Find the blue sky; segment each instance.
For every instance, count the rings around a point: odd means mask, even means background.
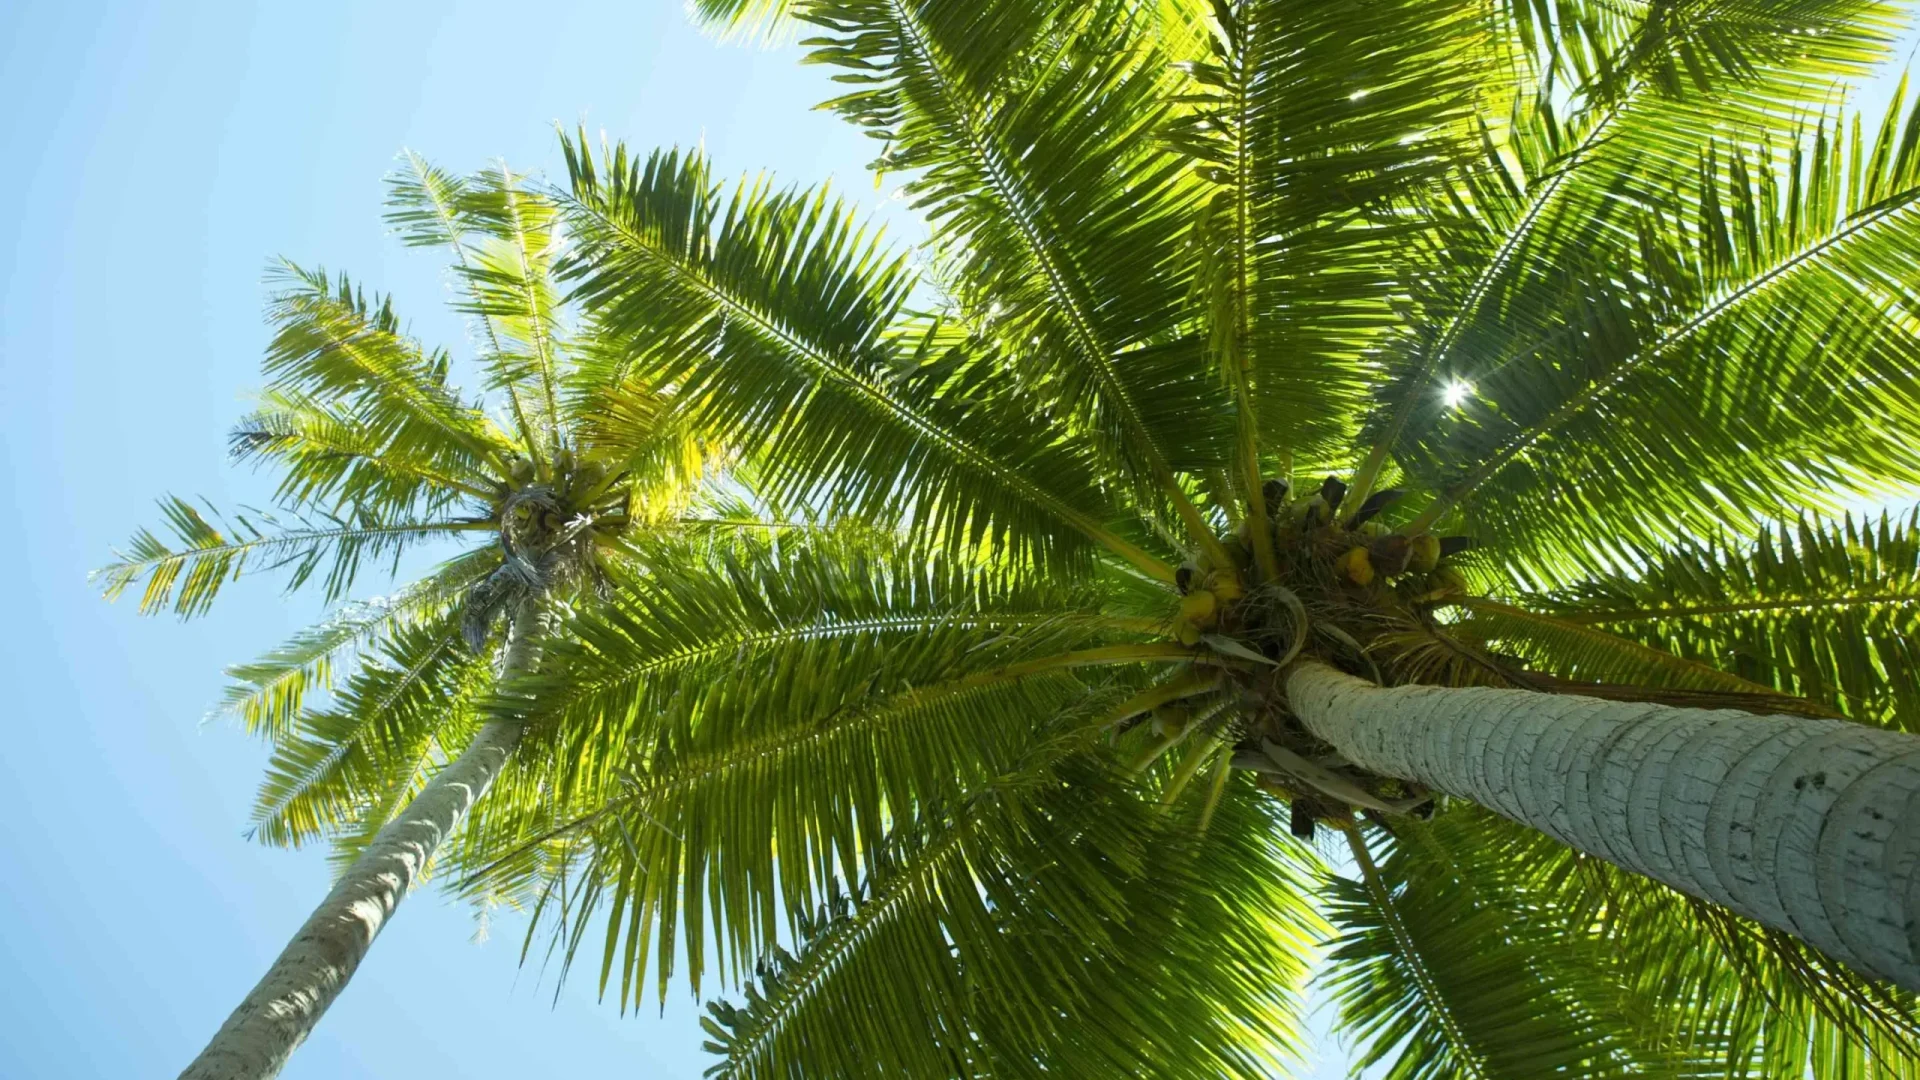
[[[164,1076],[190,1058],[326,888],[321,855],[263,849],[241,835],[263,752],[231,726],[199,723],[221,686],[220,666],[255,655],[319,613],[263,579],[227,592],[214,615],[185,625],[98,602],[84,578],[135,526],[154,522],[153,498],[168,491],[228,504],[265,501],[263,479],[226,466],[224,437],[259,378],[263,265],[273,254],[350,270],[373,287],[393,291],[422,338],[459,346],[463,329],[445,310],[438,259],[402,249],[382,234],[379,179],[402,146],[463,170],[502,156],[522,169],[557,166],[552,121],[579,122],[640,146],[704,143],[725,174],[768,168],[793,181],[835,177],[911,235],[917,230],[859,171],[875,145],[807,106],[831,93],[822,71],[795,66],[792,53],[717,45],[690,29],[674,0],[628,2],[227,4],[112,5],[15,1],[0,12],[0,494],[10,525],[0,530],[0,564],[9,568],[3,658],[12,733],[0,762],[0,1075]],[[689,1001],[623,1020],[579,979],[554,1004],[552,979],[517,965],[520,921],[506,918],[477,946],[469,913],[428,891],[409,902],[286,1076],[696,1076],[707,1064]]]

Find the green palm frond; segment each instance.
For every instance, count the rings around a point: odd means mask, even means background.
[[[1253,409],[1275,450],[1326,459],[1349,442],[1375,371],[1368,350],[1396,320],[1397,248],[1431,225],[1402,213],[1408,197],[1436,179],[1466,148],[1475,93],[1488,78],[1496,54],[1481,5],[1460,0],[1409,0],[1360,6],[1280,0],[1214,4],[1212,55],[1185,64],[1195,84],[1186,96],[1193,112],[1174,122],[1176,143],[1205,164],[1199,174],[1214,187],[1198,223],[1206,253],[1200,286],[1208,295],[1215,352],[1241,411]]]
[[[1171,471],[1223,465],[1231,446],[1228,402],[1205,383],[1185,376],[1203,356],[1204,342],[1182,327],[1185,282],[1179,255],[1199,194],[1184,159],[1161,139],[1175,74],[1147,32],[1154,24],[1140,5],[1035,3],[1003,0],[963,5],[915,0],[848,0],[806,4],[797,17],[823,29],[810,60],[844,67],[855,90],[828,105],[888,144],[878,169],[906,172],[912,203],[941,225],[941,253],[952,262],[962,308],[984,319],[995,343],[1105,454],[1130,463],[1133,480],[1171,502],[1198,543],[1204,531]]]
[[[727,536],[705,558],[648,559],[675,571],[625,584],[616,603],[573,628],[580,644],[553,647],[563,678],[523,681],[508,689],[507,708],[527,708],[536,719],[528,738],[549,768],[501,783],[537,786],[545,794],[533,812],[475,819],[472,865],[487,864],[477,883],[492,893],[524,893],[579,836],[648,903],[647,925],[608,931],[666,935],[653,955],[669,962],[676,925],[699,941],[705,905],[662,892],[661,865],[711,876],[733,916],[713,912],[722,962],[738,965],[776,941],[775,911],[804,914],[840,871],[871,859],[891,820],[913,806],[948,798],[1002,759],[1034,721],[1084,697],[1110,702],[1129,695],[1145,673],[1190,664],[1195,654],[1161,643],[1134,644],[1158,619],[1099,614],[1041,581],[1001,580],[999,571],[949,562],[935,553],[868,538],[785,533]],[[643,973],[627,971],[622,986],[644,983]],[[770,803],[756,793],[784,792]]]
[[[324,710],[304,711],[295,718],[292,732],[277,743],[253,811],[253,836],[267,843],[297,847],[318,837],[357,829],[370,837],[402,797],[417,786],[435,748],[457,748],[476,711],[471,707],[476,691],[489,681],[489,660],[471,653],[462,641],[458,616],[449,614],[420,625],[395,629],[359,667]]]
[[[750,694],[720,715],[755,728],[828,714],[861,697],[1029,658],[1043,643],[1056,653],[1104,642],[1133,642],[1152,632],[1165,615],[1150,593],[1122,579],[1065,588],[1005,566],[949,558],[922,545],[855,531],[760,537],[739,533],[706,550],[679,541],[635,548],[634,565],[660,568],[624,581],[614,602],[572,628],[580,644],[559,646],[565,677],[532,681],[504,695],[502,708],[517,708],[524,691],[574,744],[566,756],[581,771],[616,761],[638,729],[657,728],[701,699]],[[764,716],[754,702],[777,707],[774,717]]]
[[[237,461],[275,464],[283,471],[275,498],[287,505],[332,506],[379,506],[410,515],[431,514],[457,505],[462,499],[491,500],[495,495],[489,476],[456,457],[450,459],[441,446],[410,446],[397,443],[390,434],[355,411],[315,398],[270,392],[262,394],[259,408],[241,421],[229,436],[231,456]]]
[[[796,4],[796,0],[692,0],[688,5],[690,14],[697,20],[725,37],[759,38],[769,43],[785,41],[793,23],[789,17]]]
[[[958,547],[993,540],[1026,557],[1079,548],[1085,536],[1167,579],[1172,571],[1109,528],[1086,453],[1035,422],[1007,422],[1026,400],[985,352],[932,326],[895,340],[886,334],[910,286],[902,262],[883,253],[826,194],[772,193],[764,183],[742,187],[723,200],[698,157],[659,153],[643,164],[616,147],[596,160],[583,140],[566,142],[573,192],[571,225],[579,251],[567,270],[606,331],[636,343],[629,370],[657,385],[673,383],[703,426],[743,444],[761,445],[759,477],[773,499],[820,498],[855,515],[892,517],[900,490],[911,490],[916,522]]]
[[[460,206],[474,226],[465,245],[470,250],[455,270],[465,285],[465,297],[456,307],[483,320],[492,352],[482,358],[494,387],[507,392],[528,453],[539,457],[539,448],[559,445],[563,434],[559,389],[563,377],[561,352],[566,329],[561,322],[561,298],[553,271],[560,247],[558,206],[503,164],[468,181]]]
[[[1913,207],[1920,192],[1920,130],[1897,99],[1875,142],[1822,127],[1777,129],[1758,145],[1704,139],[1693,162],[1633,181],[1640,192],[1617,200],[1612,237],[1563,255],[1534,288],[1559,290],[1560,299],[1532,306],[1508,296],[1499,303],[1548,314],[1536,332],[1503,308],[1496,341],[1461,345],[1493,359],[1451,373],[1473,387],[1460,409],[1442,409],[1436,385],[1420,405],[1434,457],[1403,454],[1413,470],[1446,493],[1419,520],[1423,526],[1474,493],[1473,519],[1486,537],[1512,544],[1524,528],[1535,555],[1575,553],[1598,538],[1659,543],[1733,519],[1755,520],[1823,499],[1819,491],[1910,483],[1920,470],[1906,442],[1892,435],[1916,416],[1913,268],[1920,257]]]
[[[1674,654],[1593,625],[1478,598],[1462,601],[1470,617],[1446,630],[1452,637],[1470,637],[1480,644],[1513,651],[1533,671],[1549,672],[1558,677],[1578,681],[1742,694],[1768,694],[1774,688],[1742,678],[1705,663]]]
[[[270,277],[279,287],[269,305],[269,320],[276,329],[263,366],[271,389],[291,395],[326,399],[354,410],[364,423],[386,436],[395,447],[431,459],[460,454],[472,469],[499,464],[504,449],[497,433],[479,410],[461,402],[448,382],[449,358],[445,353],[427,353],[418,342],[404,336],[389,299],[371,302],[343,274],[334,282],[322,270],[309,271],[285,260],[270,269]]]
[[[1636,1061],[1670,1075],[1773,1078],[1920,1077],[1920,1016],[1911,999],[1855,975],[1790,937],[1763,928],[1470,807],[1441,814],[1430,825],[1409,830],[1408,855],[1451,878],[1484,916],[1555,938],[1552,956],[1603,980],[1612,1008],[1625,1026]]]
[[[498,563],[498,552],[482,549],[451,561],[431,577],[408,585],[389,596],[350,604],[253,661],[228,667],[225,673],[231,681],[214,713],[236,717],[248,731],[275,743],[288,736],[311,694],[329,692],[341,678],[351,675],[361,654],[389,638],[395,632],[443,617]]]
[[[1659,555],[1640,573],[1595,579],[1525,601],[1576,626],[1619,636],[1763,686],[1830,705],[1859,720],[1911,730],[1920,729],[1920,659],[1913,643],[1920,638],[1920,521],[1912,512],[1904,518],[1803,520],[1773,527],[1752,541],[1721,539],[1684,545]]]
[[[1404,843],[1386,846],[1387,856],[1376,861],[1374,840],[1352,839],[1361,879],[1332,878],[1330,919],[1336,929],[1325,985],[1340,1005],[1339,1027],[1360,1045],[1358,1068],[1390,1063],[1384,1075],[1393,1080],[1463,1077],[1489,1080],[1560,1074],[1596,1077],[1637,1074],[1634,1036],[1618,1006],[1621,995],[1599,975],[1594,945],[1552,927],[1541,926],[1482,903],[1458,865],[1421,858]]]
[[[318,512],[287,518],[256,511],[221,519],[176,496],[160,502],[162,513],[179,546],[172,546],[150,531],[140,530],[114,563],[93,573],[109,600],[144,582],[139,609],[145,614],[171,608],[184,618],[206,612],[223,586],[248,571],[285,571],[289,591],[318,576],[328,602],[344,597],[368,560],[396,560],[414,544],[493,526],[453,521],[384,520],[362,509],[348,517]]]
[[[1199,843],[1084,763],[1068,759],[1042,772],[1007,775],[948,814],[896,829],[875,871],[852,898],[836,897],[802,931],[796,952],[775,951],[741,1005],[715,1004],[708,1047],[724,1058],[708,1075],[748,1077],[795,1075],[990,1076],[1271,1076],[1298,1047],[1292,1040],[1302,968],[1287,945],[1302,946],[1315,924],[1299,902],[1300,868],[1272,839],[1273,822],[1251,799],[1228,799],[1207,840]]]
[[[455,255],[457,262],[464,262],[470,235],[478,231],[469,204],[472,188],[472,180],[433,164],[415,151],[405,150],[400,154],[401,166],[386,176],[387,195],[385,221],[395,235],[408,246],[448,247]]]

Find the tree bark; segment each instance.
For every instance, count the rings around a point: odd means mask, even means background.
[[[264,975],[181,1076],[182,1080],[259,1080],[276,1076],[355,972],[360,961],[434,853],[493,782],[522,739],[523,724],[516,720],[493,720],[484,725],[461,755],[440,770],[349,866]],[[502,669],[503,676],[530,671],[537,662],[547,617],[543,599],[537,596],[521,603],[509,628]]]
[[[1286,676],[1290,704],[1307,728],[1358,766],[1468,799],[1581,850],[1787,932],[1845,963],[1909,989],[1920,987],[1920,737],[1844,721],[1667,706],[1500,689],[1411,686],[1381,688],[1318,663],[1301,663]]]

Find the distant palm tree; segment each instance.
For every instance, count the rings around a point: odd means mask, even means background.
[[[1300,1036],[1297,989],[1323,916],[1338,930],[1327,977],[1346,1029],[1391,1076],[1915,1075],[1920,764],[1920,540],[1915,523],[1837,518],[1839,500],[1920,483],[1920,123],[1898,103],[1876,132],[1840,122],[1836,85],[1884,58],[1902,12],[1872,0],[1094,0],[709,0],[710,15],[796,15],[848,91],[831,106],[884,143],[878,162],[936,227],[915,281],[824,194],[715,188],[682,160],[568,146],[577,296],[609,332],[635,342],[635,369],[742,447],[768,496],[879,533],[757,545],[635,581],[580,630],[530,709],[592,759],[571,799],[585,808],[480,875],[531,902],[628,997],[684,960],[755,981],[708,1023],[722,1076],[1257,1075]],[[1314,896],[1316,822],[1340,832],[1357,876]]]
[[[342,867],[335,886],[184,1076],[222,1078],[274,1076],[338,994],[395,908],[492,785],[505,784],[508,803],[540,801],[540,768],[508,765],[527,729],[522,716],[493,699],[496,683],[533,670],[560,614],[596,597],[623,565],[622,538],[673,519],[685,503],[684,487],[702,473],[699,443],[669,417],[668,398],[627,378],[590,323],[572,326],[552,274],[560,248],[554,204],[506,168],[457,178],[410,154],[391,180],[390,220],[407,244],[449,247],[462,312],[474,318],[488,396],[469,402],[450,381],[451,357],[408,338],[390,304],[322,272],[278,265],[262,404],[231,436],[234,458],[276,466],[283,513],[234,515],[226,525],[177,497],[162,504],[177,545],[144,531],[101,577],[109,597],[143,582],[142,610],[200,614],[242,570],[283,569],[294,587],[317,581],[329,602],[343,598],[370,561],[400,558],[428,540],[483,541],[382,600],[350,606],[256,662],[238,667],[224,707],[274,746],[255,811],[256,836],[292,846],[330,835]]]

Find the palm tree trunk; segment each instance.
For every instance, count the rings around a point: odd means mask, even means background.
[[[1920,737],[1843,721],[1687,708],[1490,688],[1377,687],[1319,663],[1297,664],[1286,678],[1291,707],[1310,730],[1358,766],[1468,799],[1581,850],[1782,930],[1865,972],[1920,991]]]
[[[277,1075],[354,973],[357,966],[438,847],[488,789],[521,740],[524,725],[515,720],[494,720],[484,725],[464,751],[437,774],[357,857],[197,1058],[181,1074],[182,1080],[259,1080]],[[547,615],[543,597],[524,600],[513,617],[504,654],[503,676],[531,670],[538,658]]]

